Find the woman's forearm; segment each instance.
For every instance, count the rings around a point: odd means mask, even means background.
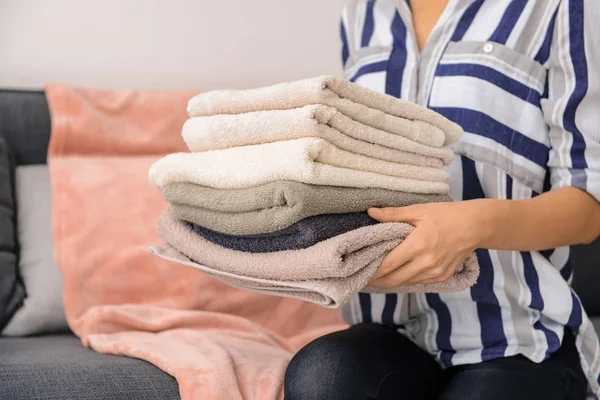
[[[529,200],[492,200],[488,199],[472,200],[478,203],[481,225],[476,229],[478,237],[478,247],[491,249],[529,251],[549,249],[569,245],[591,242],[600,235],[600,203],[590,195],[576,188],[568,187],[548,192]]]

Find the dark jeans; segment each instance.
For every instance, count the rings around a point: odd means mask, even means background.
[[[392,328],[376,324],[364,324],[354,326],[347,330],[329,334],[310,343],[298,352],[288,367],[285,379],[285,400],[338,400],[369,399],[420,400],[431,399],[454,400],[585,400],[587,383],[580,365],[579,358],[572,333],[566,332],[562,348],[540,364],[534,363],[522,356],[507,357],[469,365],[456,366],[443,370],[431,356]]]

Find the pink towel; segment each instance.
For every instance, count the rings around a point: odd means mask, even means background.
[[[167,205],[160,193],[147,182],[147,172],[150,165],[166,153],[186,150],[179,133],[186,118],[185,105],[191,94],[183,92],[102,91],[78,89],[60,85],[49,85],[46,89],[52,116],[52,132],[49,155],[52,190],[54,245],[57,264],[64,275],[65,285],[64,299],[68,323],[85,345],[104,353],[125,355],[149,361],[178,379],[182,399],[280,399],[283,373],[287,362],[297,349],[312,338],[344,327],[336,313],[301,301],[247,293],[230,287],[190,268],[161,260],[145,251],[146,247],[160,242],[156,229],[158,217]]]

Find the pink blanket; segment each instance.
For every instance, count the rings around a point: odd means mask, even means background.
[[[186,103],[194,93],[86,90],[59,85],[48,85],[46,90],[52,117],[52,132],[49,154],[52,191],[55,258],[65,280],[64,303],[69,324],[85,345],[103,353],[118,354],[142,359],[154,364],[177,379],[182,399],[276,399],[281,397],[283,377],[287,363],[296,350],[309,341],[325,333],[344,328],[336,312],[293,299],[257,295],[237,290],[192,269],[164,261],[149,254],[144,247],[161,242],[156,232],[158,216],[167,206],[160,193],[147,182],[147,172],[150,164],[166,153],[186,150],[179,133],[186,116]]]

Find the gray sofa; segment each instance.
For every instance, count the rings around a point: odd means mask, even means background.
[[[24,338],[0,338],[0,399],[30,400],[39,399],[172,399],[179,398],[176,380],[152,365],[140,360],[100,354],[83,347],[78,339],[72,334],[66,333]],[[46,100],[43,92],[0,90],[0,136],[5,138],[13,152],[17,165],[45,164],[50,132],[50,117]],[[575,272],[574,285],[587,311],[593,317],[595,326],[600,327],[600,292],[596,289],[600,279],[600,239],[591,245],[574,247],[573,266]]]
[[[180,398],[176,380],[153,365],[138,359],[100,354],[83,347],[79,339],[69,332],[23,338],[0,337],[0,400],[29,400],[42,399],[46,400],[105,399],[123,400],[128,399],[160,400]],[[8,144],[17,166],[45,164],[50,134],[50,117],[44,92],[0,90],[0,135]]]

